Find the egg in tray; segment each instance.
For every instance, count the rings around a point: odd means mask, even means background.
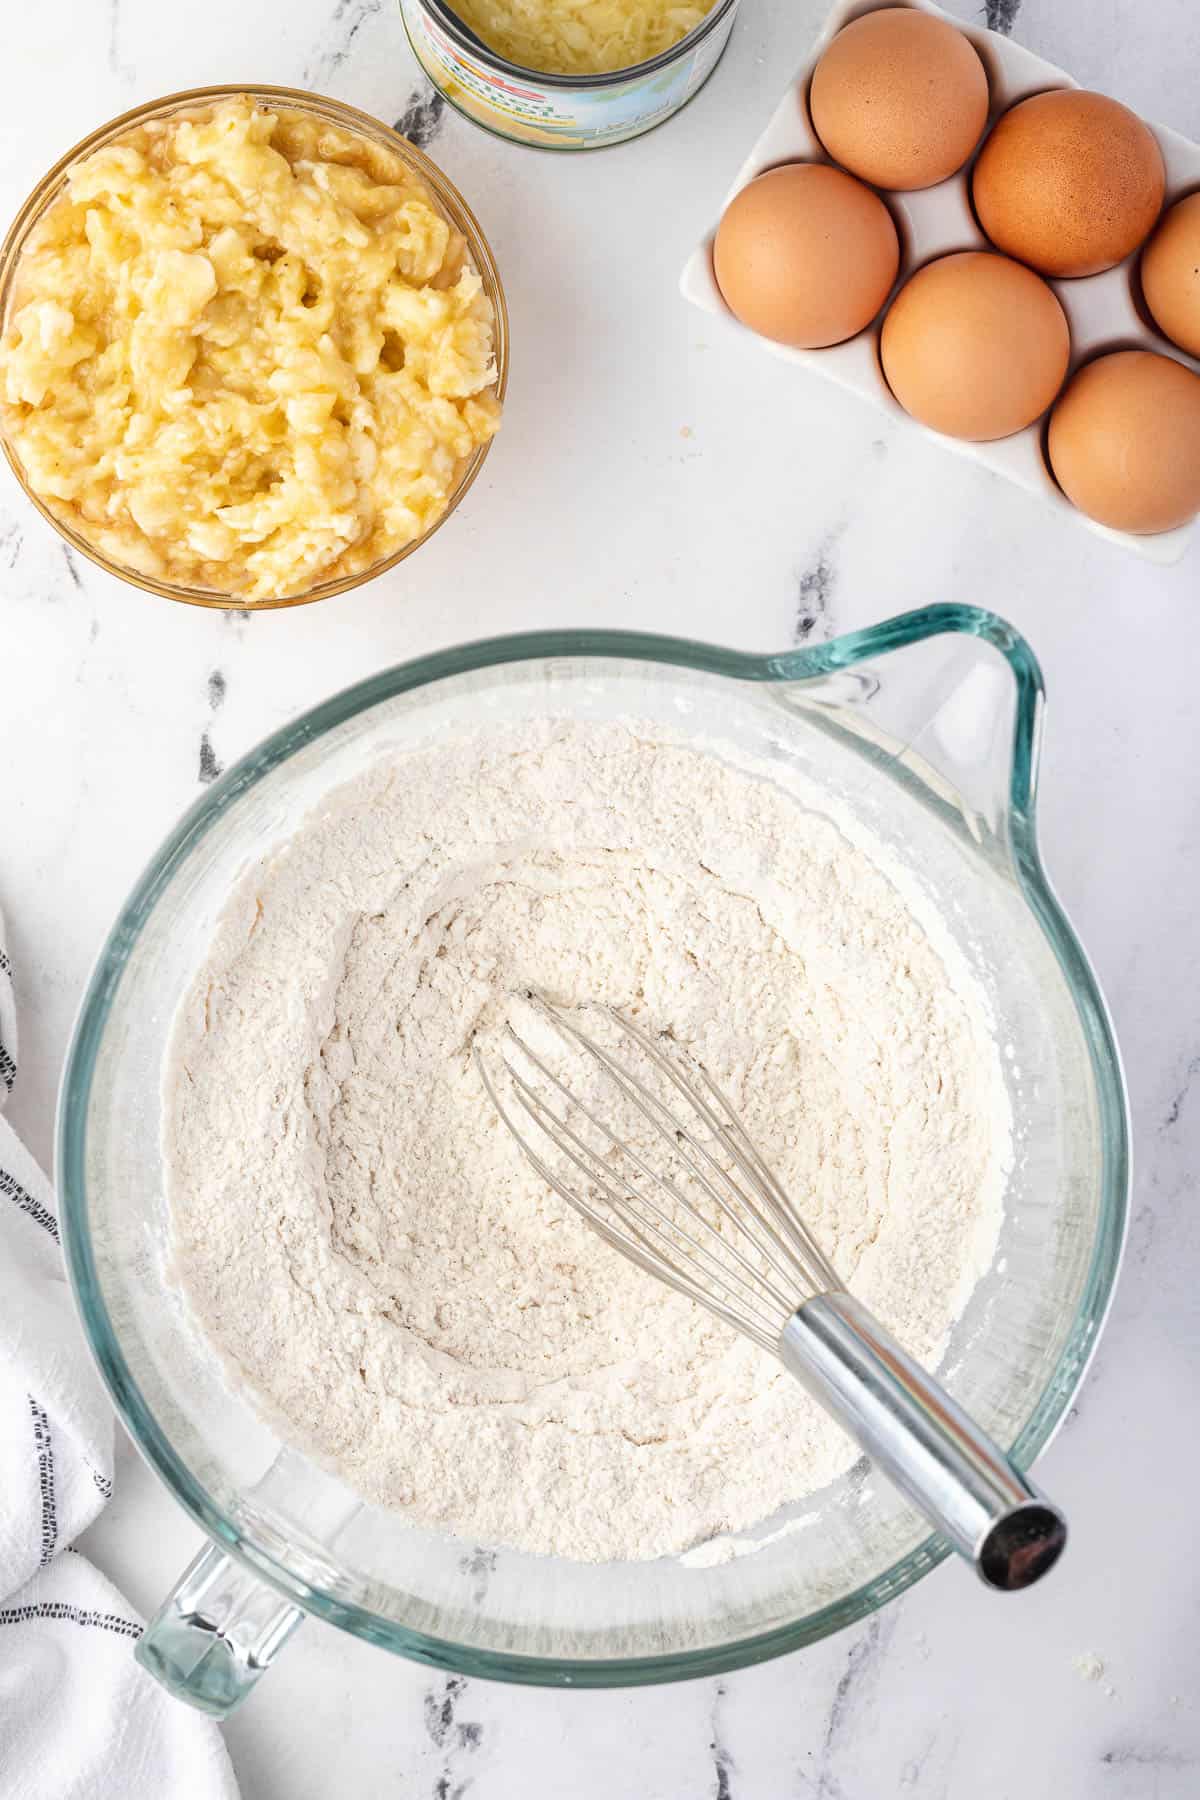
[[[681,286],[693,303],[742,322],[773,354],[820,371],[950,440],[956,447],[1159,562],[1176,560],[1200,505],[1200,375],[1188,358],[1200,355],[1200,192],[1200,148],[1143,121],[1112,98],[1079,90],[1064,73],[983,28],[963,27],[932,5],[872,6],[850,0],[836,8],[810,62],[793,84],[739,175],[717,228],[690,258]]]

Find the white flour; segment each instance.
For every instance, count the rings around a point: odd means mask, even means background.
[[[542,1185],[490,1110],[469,1052],[474,1034],[489,1047],[519,988],[536,984],[562,1002],[608,1001],[689,1044],[729,1095],[844,1278],[919,1357],[932,1360],[996,1243],[1009,1124],[998,1057],[978,996],[961,970],[956,978],[888,876],[829,821],[750,773],[633,727],[546,722],[393,758],[347,788],[239,886],[175,1028],[164,1125],[178,1274],[205,1332],[281,1430],[378,1504],[462,1535],[585,1560],[654,1557],[751,1525],[831,1479],[854,1460],[850,1443],[772,1360],[623,1261]]]

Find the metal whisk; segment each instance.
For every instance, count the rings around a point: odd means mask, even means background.
[[[1067,1539],[1064,1517],[1013,1466],[1002,1451],[846,1290],[724,1097],[702,1068],[605,1006],[592,1009],[651,1070],[671,1102],[634,1074],[628,1063],[582,1030],[575,1014],[531,992],[523,997],[569,1049],[602,1075],[604,1088],[648,1128],[657,1159],[630,1145],[508,1025],[504,1060],[512,1101],[554,1149],[557,1168],[518,1127],[478,1049],[474,1053],[486,1090],[501,1118],[541,1177],[613,1247],[774,1355],[838,1421],[990,1586],[1007,1591],[1032,1585],[1055,1564]],[[561,1170],[564,1161],[586,1185],[579,1187]]]

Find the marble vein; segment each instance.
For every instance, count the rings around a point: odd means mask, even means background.
[[[822,638],[833,636],[831,610],[837,579],[833,553],[837,534],[830,534],[819,546],[815,560],[799,575],[797,612],[793,632],[793,642],[798,647],[807,643],[815,634]]]
[[[305,68],[304,77],[305,84],[319,83],[326,80],[342,68],[350,55],[353,45],[364,25],[382,11],[384,0],[339,0],[329,20],[330,41]]]
[[[902,1770],[900,1784],[902,1789],[907,1791],[916,1789],[921,1786],[923,1777],[932,1755],[938,1744],[938,1733],[934,1731],[928,1735],[923,1747],[918,1754],[907,1761]]]
[[[108,19],[108,34],[106,60],[109,72],[122,81],[128,80],[134,71],[122,61],[120,53],[121,33],[121,0],[109,0]]]
[[[224,766],[215,753],[209,727],[202,729],[199,747],[197,778],[200,784],[209,785],[222,774]],[[214,715],[224,703],[227,692],[227,678],[219,667],[209,672],[206,684],[206,691],[209,708]]]
[[[472,1600],[477,1607],[482,1605],[486,1597],[491,1576],[497,1565],[498,1551],[477,1545],[470,1554],[460,1559],[459,1570],[472,1578]]]
[[[1188,1099],[1192,1083],[1200,1072],[1200,1055],[1191,1057],[1185,1066],[1184,1079],[1174,1094],[1163,1120],[1162,1130],[1171,1130],[1179,1123],[1181,1114]]]
[[[728,1685],[723,1681],[716,1681],[709,1717],[710,1729],[709,1748],[712,1759],[715,1781],[712,1800],[733,1800],[732,1773],[736,1767],[733,1756],[725,1741],[722,1718]]]
[[[394,129],[417,148],[427,150],[441,130],[445,117],[446,101],[438,91],[427,85],[414,91],[402,112],[395,122]]]
[[[426,1732],[441,1757],[441,1766],[432,1789],[432,1800],[460,1800],[472,1779],[458,1767],[460,1758],[472,1756],[481,1747],[485,1727],[477,1720],[462,1720],[456,1715],[467,1690],[465,1677],[447,1676],[440,1690],[430,1686],[424,1697],[423,1713]]]
[[[206,728],[201,735],[199,750],[197,779],[202,784],[207,785],[218,779],[223,772],[223,765],[217,758],[211,740],[209,732]]]
[[[874,1614],[848,1654],[845,1667],[836,1687],[826,1723],[817,1770],[813,1776],[800,1772],[816,1800],[857,1800],[856,1796],[848,1795],[833,1765],[842,1749],[854,1737],[864,1697],[878,1687],[882,1662],[895,1631],[900,1609],[893,1607],[890,1612]]]
[[[1006,36],[1011,34],[1021,7],[1021,0],[986,0],[985,11],[985,21],[988,28]]]
[[[1154,1744],[1131,1744],[1110,1749],[1102,1753],[1100,1760],[1103,1765],[1122,1767],[1141,1767],[1159,1770],[1166,1769],[1180,1770],[1194,1766],[1197,1760],[1194,1755],[1165,1746]]]

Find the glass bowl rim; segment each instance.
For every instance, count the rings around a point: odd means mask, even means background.
[[[1026,1469],[1054,1436],[1091,1360],[1112,1299],[1126,1235],[1130,1170],[1128,1101],[1118,1047],[1097,980],[1042,868],[1035,823],[1037,752],[1045,690],[1040,669],[1026,640],[995,614],[968,606],[937,604],[822,643],[771,655],[748,654],[676,637],[605,630],[556,630],[479,640],[401,663],[348,687],[267,736],[223,775],[178,821],[130,893],[100,952],[83,998],[64,1069],[56,1129],[57,1173],[65,1255],[74,1296],[96,1364],[117,1410],[144,1459],[207,1536],[298,1607],[369,1642],[422,1663],[461,1674],[533,1685],[588,1687],[631,1686],[719,1674],[800,1648],[862,1619],[909,1587],[949,1554],[946,1542],[932,1534],[883,1572],[805,1618],[720,1645],[637,1657],[560,1658],[481,1649],[424,1633],[310,1585],[224,1513],[178,1456],[140,1392],[118,1342],[99,1285],[88,1225],[85,1168],[86,1121],[93,1077],[111,1003],[136,938],[180,860],[242,793],[304,746],[379,703],[449,677],[533,660],[606,658],[679,667],[753,683],[796,681],[846,670],[868,657],[949,632],[985,639],[1006,658],[1017,685],[1008,810],[1012,866],[1024,897],[1059,963],[1086,1041],[1097,1092],[1102,1152],[1100,1210],[1088,1270],[1074,1319],[1047,1385],[1009,1450],[1018,1466]]]
[[[495,256],[476,216],[457,187],[429,156],[387,123],[337,98],[301,89],[261,83],[231,83],[182,90],[140,104],[90,131],[55,162],[25,198],[0,244],[0,326],[1,330],[25,240],[48,206],[72,164],[137,125],[177,110],[242,95],[295,111],[314,112],[378,142],[400,155],[426,183],[446,218],[466,239],[471,259],[495,312],[496,396],[503,404],[508,382],[510,326],[506,294]],[[58,517],[32,487],[6,431],[0,426],[0,450],[26,498],[69,547],[117,579],[163,599],[220,610],[263,612],[314,603],[352,590],[390,570],[427,543],[450,518],[475,481],[495,439],[475,448],[443,512],[422,535],[361,572],[317,584],[299,594],[257,601],[154,579],[113,560]]]

